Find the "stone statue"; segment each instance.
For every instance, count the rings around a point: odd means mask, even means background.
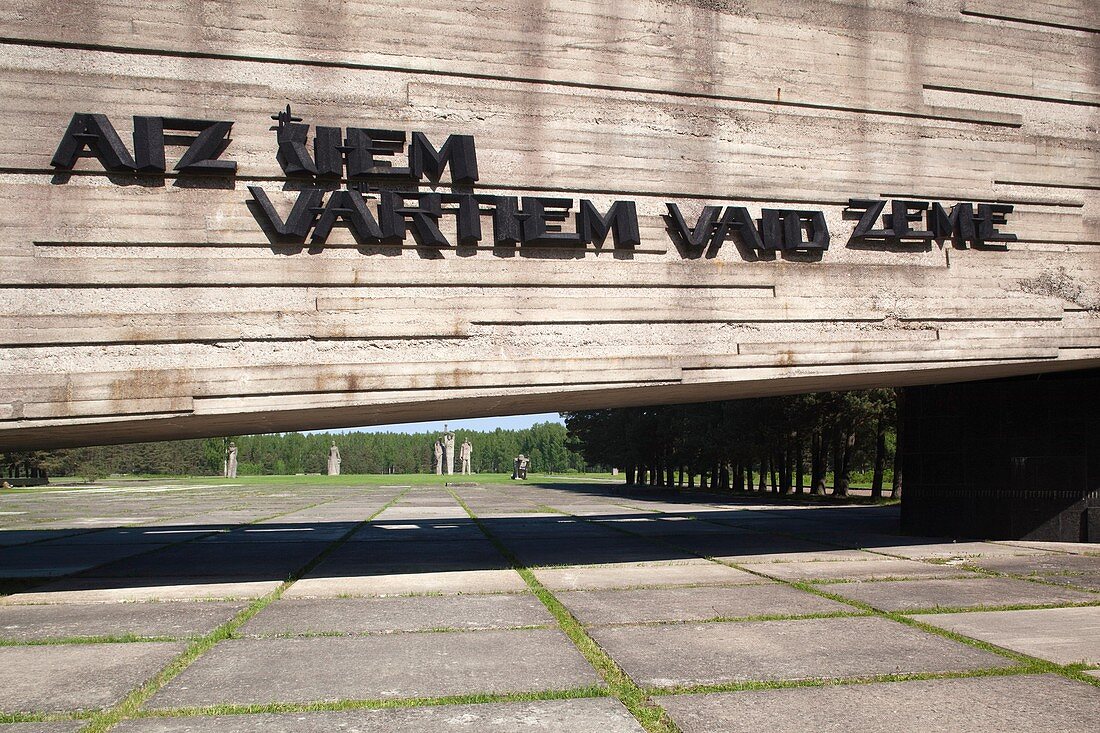
[[[237,454],[238,450],[234,442],[229,442],[226,462],[225,477],[230,478],[237,478]]]
[[[445,432],[441,439],[444,451],[444,461],[445,471],[447,475],[454,475],[455,445],[455,437],[454,433],[447,431],[446,424],[444,428]]]
[[[329,476],[336,476],[340,475],[341,469],[341,458],[339,450],[334,441],[332,441],[328,461],[327,471]]]
[[[522,480],[526,480],[527,476],[528,460],[523,454],[521,454],[514,459],[514,468],[512,478],[514,480],[518,479]]]
[[[443,453],[444,451],[442,439],[438,439],[433,445],[434,457],[434,466],[436,475],[441,475],[443,472]]]
[[[472,444],[469,439],[465,439],[460,448],[459,456],[461,464],[461,474],[466,475],[471,475]]]

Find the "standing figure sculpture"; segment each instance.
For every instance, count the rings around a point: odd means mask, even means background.
[[[234,442],[230,442],[227,451],[227,456],[225,464],[225,477],[230,478],[237,478],[237,454],[238,450]]]
[[[445,432],[441,439],[444,450],[444,459],[445,471],[447,475],[454,475],[455,445],[455,437],[454,433],[448,431],[445,424]]]
[[[466,438],[460,447],[459,453],[461,468],[461,474],[466,475],[471,475],[472,443]]]
[[[514,467],[512,479],[526,480],[528,464],[529,459],[522,454],[514,459]]]
[[[441,439],[439,439],[433,444],[434,460],[435,475],[442,475],[443,471],[443,443]]]
[[[329,476],[336,476],[340,475],[341,469],[341,458],[339,450],[334,440],[332,442],[328,459],[327,472]]]

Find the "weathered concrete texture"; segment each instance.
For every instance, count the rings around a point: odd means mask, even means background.
[[[503,570],[485,570],[413,572],[341,577],[308,577],[293,584],[283,596],[287,598],[334,598],[342,596],[378,596],[431,593],[455,594],[470,593],[516,592],[526,590],[527,586],[521,577],[513,569]]]
[[[1053,675],[934,680],[674,696],[656,698],[685,733],[759,733],[763,731],[820,731],[824,733],[958,733],[1003,733],[1007,731],[1027,731],[1031,733],[1090,733],[1095,730],[1100,689]]]
[[[0,648],[0,710],[7,712],[54,712],[96,709],[111,705],[119,700],[131,689],[150,677],[185,648],[185,644],[177,642],[147,642],[120,644],[54,645]]]
[[[1028,575],[1083,574],[1100,574],[1100,555],[1076,555],[1048,553],[1041,555],[1026,557],[1002,557],[984,558],[974,561],[974,564],[985,569],[1011,574]]]
[[[533,594],[430,596],[379,599],[375,598],[307,600],[283,599],[269,606],[245,625],[241,632],[248,634],[266,634],[328,632],[369,633],[396,631],[423,631],[437,629],[473,630],[543,625],[552,625],[554,620],[545,607]]]
[[[1088,607],[925,615],[917,617],[920,621],[1019,652],[1061,664],[1082,662],[1092,665],[1100,664],[1100,607]]]
[[[644,730],[619,702],[610,698],[555,700],[517,703],[445,706],[398,710],[363,710],[344,712],[331,712],[125,721],[114,729],[121,733],[269,733],[292,730],[298,733],[329,733],[334,730],[359,733],[404,733],[411,730],[420,733],[445,733],[449,731],[465,731],[493,733],[529,733],[533,731],[599,731],[603,733],[640,733]]]
[[[937,565],[902,559],[874,559],[870,560],[823,562],[797,562],[762,564],[744,564],[749,568],[767,575],[786,580],[819,581],[847,579],[858,580],[878,580],[890,578],[945,577],[972,574],[956,567]]]
[[[947,560],[955,558],[987,558],[1012,557],[1019,558],[1052,554],[1041,548],[990,542],[950,542],[906,545],[874,546],[875,551],[891,555],[896,555],[913,559],[934,559]]]
[[[228,599],[259,598],[273,591],[280,585],[280,581],[221,582],[220,578],[187,578],[185,582],[170,578],[143,578],[139,580],[95,577],[67,579],[37,587],[31,591],[0,598],[0,605],[13,604],[95,603],[160,601],[182,601]]]
[[[944,672],[1010,665],[1003,657],[975,649],[876,617],[632,627],[596,627],[590,632],[638,684],[663,687],[755,680],[792,680],[912,672]]]
[[[220,644],[158,693],[150,702],[151,707],[164,708],[219,704],[254,704],[329,700],[443,696],[482,692],[505,693],[577,688],[599,683],[594,671],[559,630],[524,630],[410,634],[361,637],[325,637],[294,639],[251,639],[233,640]]]
[[[844,3],[653,2],[631,5],[552,0],[538,17],[520,0],[492,6],[400,6],[379,17],[374,3],[357,0],[321,22],[305,8],[247,1],[231,10],[196,14],[192,6],[73,0],[69,15],[34,0],[10,0],[0,64],[11,135],[0,147],[11,175],[0,188],[11,214],[0,229],[0,273],[7,284],[0,445],[26,447],[417,419],[701,399],[1019,373],[1094,363],[1100,338],[1089,316],[1096,277],[1096,160],[1089,115],[1100,94],[1092,67],[1090,8],[1039,10],[1070,29],[959,14],[958,4],[886,2],[887,24]],[[643,245],[625,258],[585,247],[524,247],[512,258],[493,257],[488,219],[482,248],[362,246],[341,226],[317,253],[274,250],[245,203],[247,182],[260,180],[285,214],[295,191],[284,192],[268,115],[290,101],[310,125],[371,125],[425,133],[437,144],[452,132],[476,137],[480,172],[477,192],[591,197],[603,212],[614,197],[636,201]],[[128,142],[135,107],[162,105],[195,116],[217,99],[218,117],[235,121],[227,157],[240,163],[238,179],[227,184],[127,186],[88,159],[67,182],[53,178],[50,156],[72,112],[87,111],[86,90],[103,88],[122,68],[128,80],[92,99]],[[1016,203],[1009,229],[1027,240],[1003,250],[910,245],[845,246],[857,222],[842,217],[843,201],[891,191]],[[664,203],[677,200],[693,224],[703,203],[743,205],[754,219],[770,206],[821,208],[834,242],[818,263],[802,255],[750,255],[733,241],[696,259],[667,237]],[[162,50],[212,55],[201,64],[181,65]],[[377,29],[369,40],[338,39],[349,26]],[[698,46],[702,28],[709,39],[738,38],[737,47]],[[95,50],[76,18],[95,16]],[[454,217],[444,216],[443,232],[454,243]],[[868,52],[922,47],[922,54]],[[196,286],[219,290],[214,301]]]
[[[561,592],[557,597],[580,622],[588,624],[628,623],[666,621],[698,621],[716,618],[728,618],[767,615],[799,615],[834,612],[855,611],[852,607],[778,584],[730,587],[693,587]]]
[[[768,581],[752,574],[722,565],[701,560],[679,562],[672,564],[625,564],[596,567],[538,568],[533,571],[541,583],[552,590],[605,589],[642,586],[711,585],[727,585],[763,583]]]
[[[59,721],[61,722],[39,723],[30,723],[0,724],[0,733],[74,733],[86,725],[86,721]]]
[[[1064,589],[1018,579],[977,577],[961,579],[923,579],[900,582],[869,582],[834,584],[828,587],[828,592],[867,603],[879,609],[890,611],[939,608],[960,608],[986,606],[1032,605],[1082,603],[1100,600],[1097,595],[1071,589]]]
[[[322,542],[190,543],[178,545],[134,558],[125,559],[97,568],[94,574],[98,577],[136,578],[154,577],[189,578],[206,576],[214,572],[224,580],[284,580],[292,573],[305,565],[329,545]]]
[[[151,547],[145,544],[122,544],[98,548],[93,554],[82,546],[38,544],[4,549],[4,561],[0,571],[0,577],[11,578],[34,578],[57,577],[71,574],[111,562],[113,560],[150,551]]]
[[[243,602],[227,603],[221,602],[191,603],[166,603],[13,605],[0,607],[0,639],[21,641],[75,637],[136,635],[180,637],[205,633],[227,621],[248,604]]]

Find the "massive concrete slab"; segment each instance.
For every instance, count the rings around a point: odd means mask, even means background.
[[[440,596],[422,596],[399,598],[371,598],[308,600],[283,599],[267,607],[244,626],[242,632],[247,634],[368,633],[403,631],[458,630],[478,630],[553,625],[555,621],[541,602],[531,593],[513,594]]]
[[[57,712],[99,709],[117,702],[131,689],[142,683],[184,650],[186,644],[175,642],[143,642],[126,644],[54,645],[15,647],[0,647],[0,711],[11,713],[22,712]]]
[[[655,588],[640,590],[561,591],[557,597],[580,622],[587,624],[699,621],[712,619],[774,615],[789,616],[856,611],[850,606],[777,584],[723,587],[719,586]]]
[[[28,448],[626,405],[1031,374],[1096,364],[1100,338],[1091,315],[1098,272],[1097,162],[1091,113],[1100,96],[1093,62],[1094,11],[1087,1],[964,12],[963,3],[886,1],[880,11],[896,23],[830,0],[613,4],[551,0],[538,17],[523,0],[506,0],[487,16],[477,5],[386,8],[359,0],[320,20],[307,9],[252,0],[200,14],[188,5],[81,0],[56,9],[34,0],[14,0],[1,25],[0,74],[11,133],[0,147],[6,170],[0,193],[9,213],[0,227],[0,280],[6,284],[0,379],[0,448]],[[270,117],[289,102],[305,124],[424,132],[437,146],[452,133],[474,136],[479,167],[477,194],[568,197],[574,208],[586,197],[604,213],[614,199],[635,201],[640,243],[628,251],[567,242],[498,246],[487,215],[480,245],[459,244],[453,216],[440,219],[447,246],[357,240],[346,227],[288,247],[257,222],[247,185],[262,186],[285,217],[297,191],[286,191]],[[190,185],[172,149],[166,173],[121,176],[86,158],[58,178],[51,158],[73,113],[107,114],[130,151],[134,114],[233,121],[225,159],[237,162],[237,176]],[[958,247],[933,241],[850,243],[857,222],[842,215],[848,200],[885,195],[925,201],[1011,202],[1008,230],[1021,238],[1005,247]],[[676,203],[693,225],[703,205],[746,206],[753,223],[768,209],[819,210],[832,236],[824,253],[754,252],[731,240],[702,257],[668,236],[667,203]],[[467,192],[445,174],[435,190]],[[699,37],[739,41],[700,46]],[[426,193],[428,180],[401,182]],[[179,53],[203,62],[180,65]],[[94,29],[72,19],[97,18]]]
[[[347,730],[365,733],[402,733],[406,731],[429,733],[445,733],[449,731],[464,731],[494,733],[528,733],[533,730],[558,731],[600,731],[604,733],[641,733],[644,729],[617,701],[606,698],[591,699],[553,700],[517,703],[444,706],[404,710],[367,710],[309,713],[127,721],[115,728],[121,733],[268,733],[274,730],[293,730],[297,733],[328,733],[335,730]]]
[[[963,730],[974,733],[1001,733],[1012,730],[1040,733],[1087,733],[1095,729],[1095,712],[1100,700],[1100,689],[1053,675],[1024,675],[1020,676],[918,681],[659,697],[659,701],[685,733],[708,733],[719,730],[729,733],[757,733],[763,730],[812,730],[827,733],[952,733]]]
[[[563,634],[556,630],[526,630],[409,634],[362,637],[334,637],[231,640],[217,646],[159,692],[149,703],[152,708],[192,707],[227,703],[240,705],[324,700],[438,697],[484,692],[500,693],[571,689],[598,684],[598,677]]]
[[[869,617],[631,627],[598,627],[590,633],[640,685],[659,687],[689,686],[742,681],[824,679],[910,672],[945,672],[1009,666],[1007,659],[879,618]]]
[[[540,582],[547,587],[556,590],[627,588],[638,586],[715,585],[729,585],[763,583],[767,580],[740,570],[702,560],[661,564],[621,564],[592,567],[536,568],[533,572]]]
[[[939,608],[960,608],[990,606],[1033,605],[1059,605],[1098,602],[1100,598],[1095,594],[1010,578],[991,578],[976,577],[959,579],[923,579],[900,582],[868,582],[835,584],[828,587],[830,593],[867,603],[881,610],[894,611]]]
[[[246,606],[245,602],[165,603],[12,605],[0,607],[0,639],[26,641],[75,637],[113,636],[180,637],[204,634],[229,620]]]
[[[1019,652],[1061,664],[1084,663],[1090,665],[1100,664],[1100,607],[1092,607],[980,612],[975,613],[922,615],[917,618],[921,621]]]

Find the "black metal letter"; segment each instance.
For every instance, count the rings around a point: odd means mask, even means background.
[[[422,132],[413,132],[409,153],[409,160],[412,176],[419,180],[426,174],[432,183],[438,183],[445,167],[449,165],[452,183],[475,183],[478,179],[478,173],[474,137],[467,135],[450,135],[438,152]]]
[[[71,170],[80,157],[96,157],[106,170],[120,172],[135,170],[136,164],[107,117],[101,114],[77,113],[72,117],[68,127],[51,161],[51,165],[60,169]]]
[[[585,244],[594,243],[598,246],[602,245],[609,231],[613,234],[615,248],[632,249],[640,244],[640,234],[635,203],[631,201],[614,201],[605,215],[601,215],[591,201],[582,199],[576,217],[579,240]]]

